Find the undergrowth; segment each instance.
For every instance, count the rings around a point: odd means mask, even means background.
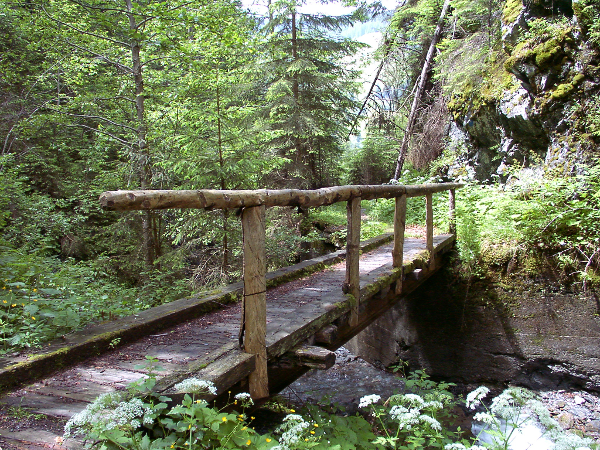
[[[424,371],[412,372],[406,381],[407,392],[393,395],[384,401],[377,393],[361,397],[359,405],[361,412],[354,415],[331,412],[329,407],[309,405],[298,411],[289,408],[281,423],[271,432],[259,434],[252,426],[255,419],[249,412],[254,404],[248,393],[241,393],[229,398],[228,404],[223,408],[211,407],[204,398],[216,395],[216,388],[211,382],[190,378],[174,386],[175,390],[185,395],[179,404],[172,404],[171,398],[151,392],[156,380],[156,372],[150,371],[150,377],[130,385],[127,391],[115,392],[100,396],[82,411],[71,418],[65,427],[65,437],[78,436],[85,437],[87,446],[102,449],[261,449],[284,450],[307,449],[351,450],[356,449],[432,449],[459,450],[508,449],[515,428],[529,421],[537,421],[545,427],[545,437],[555,443],[556,449],[598,449],[592,440],[565,433],[536,399],[534,394],[521,388],[509,388],[485,406],[481,401],[490,390],[482,386],[467,396],[466,407],[478,411],[474,419],[487,425],[485,433],[494,439],[480,446],[476,438],[456,425],[456,407],[463,402],[449,391],[451,384],[432,382]],[[149,358],[156,370],[155,359]]]

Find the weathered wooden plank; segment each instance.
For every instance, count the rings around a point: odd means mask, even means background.
[[[461,183],[441,183],[406,186],[400,185],[376,185],[340,186],[310,190],[168,190],[107,191],[100,196],[100,204],[107,210],[129,210],[183,208],[214,209],[236,209],[264,205],[268,207],[283,206],[313,207],[327,205],[342,201],[347,201],[354,197],[360,197],[364,199],[387,198],[395,197],[406,194],[408,198],[462,187]]]
[[[305,366],[313,369],[326,370],[334,365],[336,358],[335,353],[323,347],[304,345],[294,349],[292,351],[285,355],[286,358],[298,365]]]
[[[435,264],[434,243],[433,240],[433,211],[432,194],[428,192],[425,196],[426,200],[426,248],[429,253],[429,264],[433,267]]]
[[[361,205],[361,198],[353,198],[347,202],[347,247],[346,264],[345,287],[344,292],[352,297],[351,300],[352,307],[351,312],[351,323],[358,324],[358,320],[360,297],[360,274],[359,270],[360,248]]]
[[[249,378],[250,394],[256,399],[269,396],[266,351],[266,268],[265,245],[265,205],[255,207],[245,208],[242,214],[243,244],[244,255],[243,260],[244,283],[243,310],[243,319],[242,326],[245,331],[244,344],[245,351],[256,356],[256,368]]]

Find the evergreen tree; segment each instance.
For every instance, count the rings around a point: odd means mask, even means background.
[[[288,163],[282,173],[271,177],[270,183],[276,185],[289,185],[316,188],[331,184],[335,181],[336,159],[341,155],[343,143],[347,137],[351,120],[357,109],[357,76],[356,63],[351,59],[362,44],[339,37],[339,31],[364,16],[364,9],[357,9],[354,14],[333,17],[319,14],[309,14],[300,12],[303,1],[278,0],[270,4],[270,17],[263,29],[266,35],[267,52],[264,60],[260,61],[265,103],[259,115],[258,125],[265,129],[263,141],[268,150],[288,159]]]

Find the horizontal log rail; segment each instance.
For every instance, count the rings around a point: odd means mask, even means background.
[[[350,324],[357,324],[360,304],[359,264],[361,200],[370,200],[380,198],[395,198],[393,265],[396,269],[402,267],[407,198],[422,196],[426,197],[426,247],[429,253],[429,266],[435,267],[433,237],[433,211],[432,194],[449,190],[449,207],[450,233],[455,231],[455,189],[463,187],[462,183],[441,183],[416,185],[368,185],[331,187],[313,190],[164,190],[112,191],[103,193],[100,197],[100,203],[106,210],[147,210],[179,208],[214,209],[242,209],[241,217],[243,234],[243,277],[244,289],[242,313],[242,330],[244,351],[255,356],[255,369],[249,377],[249,389],[253,399],[263,398],[269,396],[266,349],[266,277],[265,238],[265,208],[278,206],[315,207],[329,205],[343,201],[347,201],[347,242],[345,283],[342,288],[351,303]],[[402,292],[402,276],[395,286],[397,295]]]
[[[100,205],[108,210],[146,210],[180,208],[211,209],[235,209],[265,205],[266,207],[283,206],[314,207],[329,205],[359,197],[364,200],[369,200],[379,198],[392,198],[404,195],[408,197],[417,197],[462,187],[461,183],[442,183],[438,184],[408,185],[356,185],[331,187],[313,190],[298,190],[294,189],[278,190],[148,190],[126,191],[111,191],[103,193],[100,197]]]

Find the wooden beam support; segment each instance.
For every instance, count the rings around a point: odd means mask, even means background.
[[[426,248],[429,253],[429,264],[432,268],[435,264],[435,259],[433,237],[433,204],[432,193],[425,194],[426,202]]]
[[[456,232],[456,227],[455,204],[455,189],[450,189],[449,192],[449,233],[451,234],[455,234]]]
[[[108,210],[142,210],[180,208],[213,209],[235,209],[265,205],[266,207],[283,206],[312,207],[328,205],[358,197],[366,200],[378,198],[393,198],[404,194],[408,197],[415,197],[462,187],[461,183],[440,183],[438,184],[408,185],[378,185],[340,186],[311,190],[298,190],[294,189],[280,190],[149,190],[127,191],[112,191],[104,192],[99,199],[102,207]]]
[[[354,325],[358,324],[358,320],[360,297],[359,262],[360,252],[360,237],[361,215],[361,197],[356,197],[348,201],[347,206],[347,249],[346,262],[345,293],[352,296],[352,303],[350,323]]]
[[[265,206],[259,206],[244,209],[242,213],[243,245],[243,276],[244,286],[242,327],[245,335],[244,340],[244,348],[245,352],[255,355],[255,370],[249,375],[249,389],[251,395],[255,400],[269,396],[267,365],[266,340],[266,268],[265,245]]]
[[[328,345],[334,342],[337,338],[338,328],[333,325],[329,325],[321,330],[315,334],[315,341],[316,343]]]
[[[393,258],[393,268],[403,268],[403,253],[405,229],[406,213],[406,195],[401,195],[400,197],[396,197],[395,202],[394,227],[394,244],[392,256]],[[395,284],[395,293],[399,295],[402,291],[402,275]]]
[[[330,368],[335,364],[336,358],[335,353],[322,347],[303,345],[286,354],[285,357],[297,365],[308,367],[313,369],[326,370]]]

